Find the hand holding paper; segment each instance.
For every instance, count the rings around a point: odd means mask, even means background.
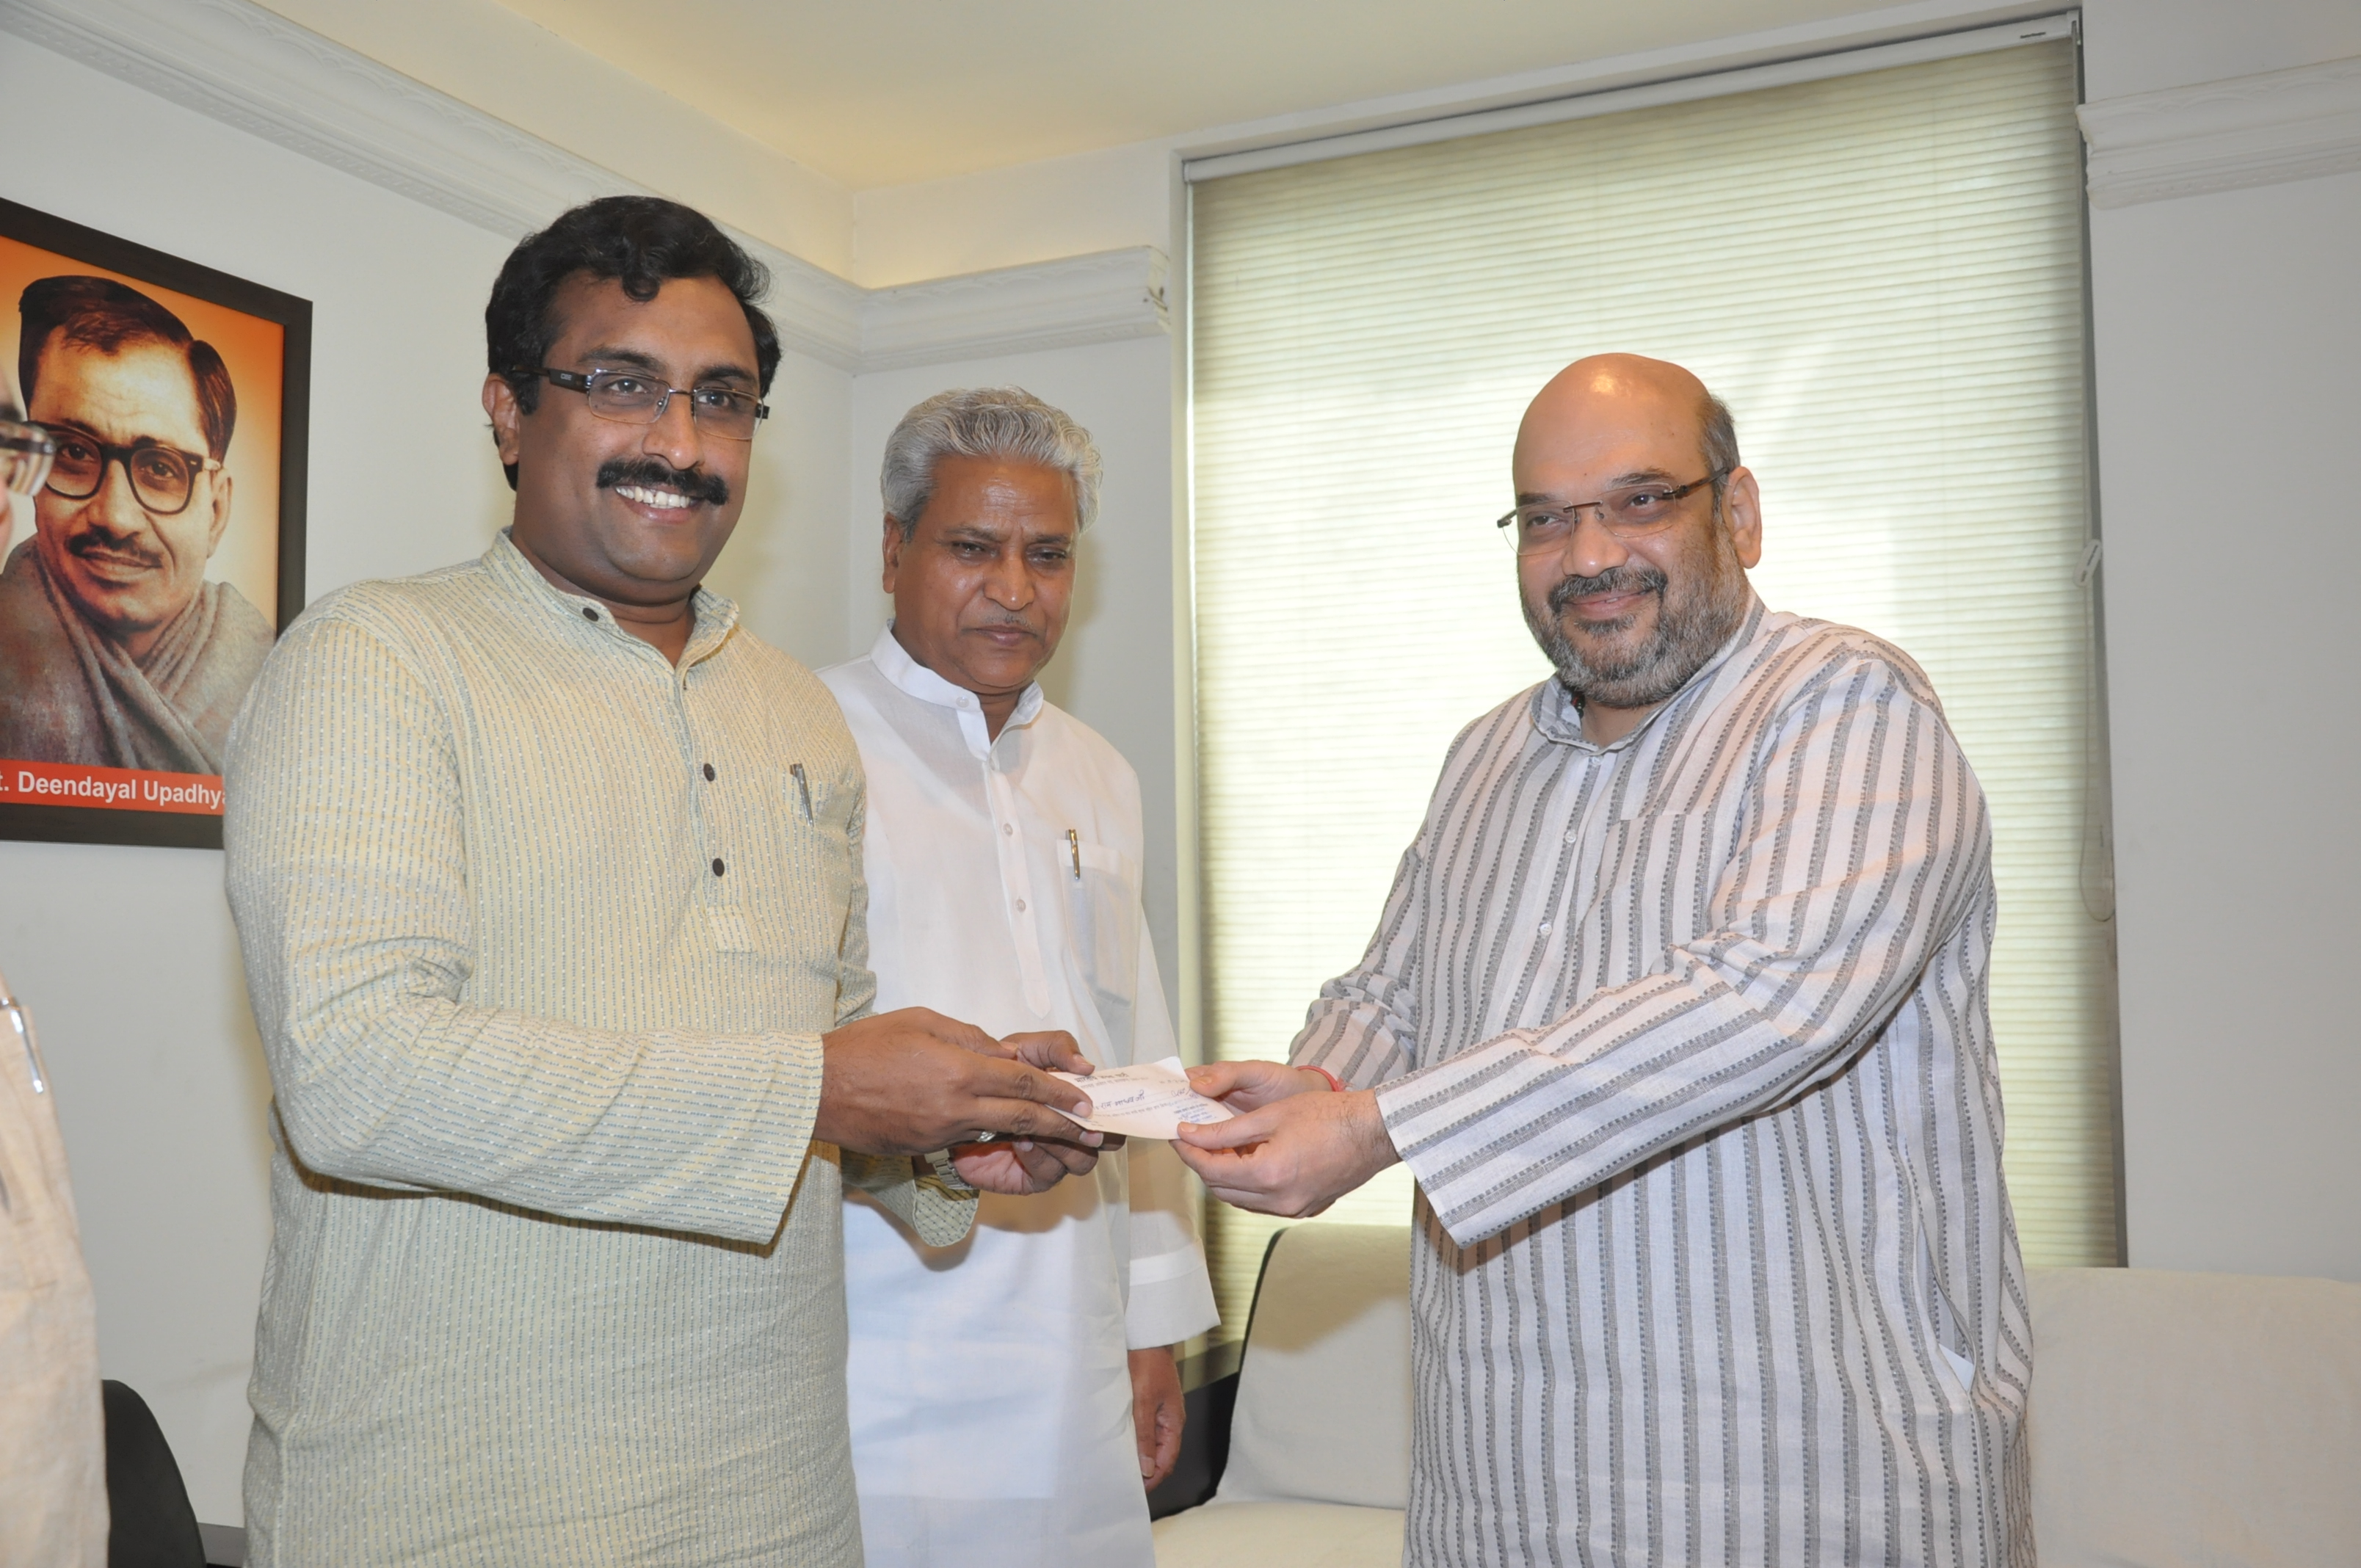
[[[1194,1091],[1177,1056],[1155,1062],[1100,1070],[1087,1077],[1059,1071],[1051,1075],[1085,1089],[1093,1109],[1086,1116],[1069,1113],[1081,1126],[1109,1135],[1171,1140],[1181,1124],[1206,1124],[1229,1120],[1233,1113],[1223,1105]]]
[[[1288,1092],[1217,1125],[1182,1126],[1172,1142],[1176,1156],[1201,1177],[1210,1195],[1239,1208],[1287,1217],[1305,1217],[1324,1212],[1334,1201],[1400,1159],[1373,1091]],[[1212,1086],[1215,1076],[1201,1069],[1200,1076]]]
[[[983,1191],[1027,1196],[1047,1190],[1066,1176],[1085,1174],[1094,1167],[1100,1152],[1121,1147],[1125,1139],[1081,1127],[1072,1114],[1088,1105],[1087,1097],[1075,1106],[1061,1106],[1060,1131],[1041,1130],[1029,1136],[1007,1137],[988,1129],[949,1149],[952,1165],[961,1178]],[[1083,1081],[1093,1069],[1071,1035],[1063,1030],[1016,1034],[990,1043],[989,1053],[1012,1058],[1070,1083]]]

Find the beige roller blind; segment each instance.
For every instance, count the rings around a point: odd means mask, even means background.
[[[1510,504],[1508,455],[1521,407],[1551,373],[1585,352],[1631,349],[1689,365],[1730,402],[1766,510],[1766,556],[1753,580],[1770,605],[1862,626],[1897,641],[1927,668],[1993,802],[2002,918],[1992,987],[2008,1112],[2007,1171],[2028,1258],[2048,1265],[2115,1262],[2112,939],[2101,894],[2106,874],[2090,787],[2096,751],[2089,598],[2081,226],[2072,44],[2049,43],[1208,181],[1194,187],[1191,247],[1198,735],[1211,1055],[1282,1055],[1319,983],[1358,959],[1451,736],[1470,718],[1547,673],[1516,611],[1511,555],[1489,523]],[[1208,1223],[1226,1323],[1238,1329],[1268,1225],[1217,1206]],[[1361,1221],[1405,1217],[1410,1190],[1400,1167],[1328,1216]]]

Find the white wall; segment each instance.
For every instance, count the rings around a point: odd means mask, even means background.
[[[200,1518],[236,1523],[247,1418],[244,1396],[268,1226],[266,1076],[247,1004],[215,851],[0,842],[0,964],[36,1014],[54,1079],[98,1301],[104,1372],[137,1388],[155,1409],[183,1468]],[[0,191],[14,200],[310,299],[315,303],[308,587],[313,597],[356,578],[413,572],[479,554],[506,516],[507,496],[478,406],[483,302],[509,242],[154,97],[11,36],[0,49],[0,146],[13,150]],[[811,661],[827,662],[844,646],[843,468],[850,378],[792,356],[783,367],[745,520],[715,584],[745,598],[754,629]],[[73,126],[71,164],[42,159]]]
[[[840,658],[850,636],[843,587],[846,557],[840,521],[846,507],[847,483],[844,464],[852,380],[848,373],[794,354],[785,356],[767,399],[772,413],[758,439],[747,508],[708,586],[741,603],[743,625],[816,668]]]
[[[939,181],[867,190],[854,195],[854,280],[866,287],[878,288],[1146,245],[1171,252],[1170,143],[1150,141]]]
[[[2085,97],[2093,102],[2134,93],[2190,85],[2361,55],[2361,10],[2343,0],[2249,0],[2234,5],[2219,0],[2081,0],[2086,50]]]
[[[2126,1195],[2131,1261],[2135,1266],[2361,1277],[2361,1040],[2343,929],[2361,868],[2354,779],[2361,756],[2361,514],[2348,473],[2361,433],[2361,311],[2354,294],[2361,241],[2361,172],[2092,212],[2092,271],[2118,872]],[[2086,0],[2087,90],[2092,101],[2361,55],[2361,8],[2330,0],[2270,0],[2231,7],[2203,0]]]
[[[1171,339],[1161,335],[995,358],[869,374],[855,378],[850,445],[849,595],[851,637],[847,655],[866,652],[890,613],[890,601],[879,589],[882,508],[876,481],[886,437],[907,408],[925,398],[952,387],[1016,384],[1066,411],[1091,431],[1105,460],[1100,514],[1078,554],[1079,581],[1068,632],[1042,683],[1048,696],[1104,735],[1131,762],[1140,776],[1147,828],[1145,877],[1148,919],[1168,994],[1177,994],[1180,964],[1177,901],[1173,625]]]

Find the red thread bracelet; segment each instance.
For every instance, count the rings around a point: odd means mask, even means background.
[[[1341,1081],[1332,1073],[1322,1068],[1307,1065],[1301,1069],[1314,1072],[1326,1080],[1331,1091],[1340,1093],[1345,1091]]]

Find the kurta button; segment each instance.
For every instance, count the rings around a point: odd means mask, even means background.
[[[1552,931],[1552,922],[1542,922],[1538,928],[1540,935],[1546,937]]]
[[[723,860],[716,857],[711,863],[711,868],[714,875],[718,877],[722,876],[725,872],[725,865]]]
[[[702,771],[704,778],[710,783],[716,778],[716,771],[713,765],[709,762],[703,764]]]
[[[1016,903],[1016,909],[1020,914],[1025,912],[1027,907],[1026,903],[1023,899],[1018,899]]]
[[[588,620],[595,622],[599,619],[598,611],[595,608],[585,606],[582,611],[584,618]]]
[[[1012,824],[1003,823],[1003,831],[1005,836],[1012,836],[1014,831]]]

